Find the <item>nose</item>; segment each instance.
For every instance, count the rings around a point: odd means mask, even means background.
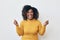
[[[32,13],[28,14],[32,16],[33,14]]]

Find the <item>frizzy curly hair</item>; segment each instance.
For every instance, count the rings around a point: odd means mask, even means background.
[[[39,13],[37,9],[36,8],[29,5],[25,5],[22,10],[22,15],[24,20],[27,20],[27,15],[26,15],[28,11],[28,10],[32,9],[33,11],[33,17],[34,19],[38,19],[39,15]]]

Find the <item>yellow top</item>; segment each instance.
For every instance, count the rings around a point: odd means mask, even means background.
[[[36,19],[31,20],[27,19],[28,20],[23,20],[20,24],[20,26],[16,26],[16,30],[19,36],[22,36],[22,40],[38,40],[38,33],[41,35],[43,35],[45,32],[46,27],[43,26],[39,20],[34,20]]]

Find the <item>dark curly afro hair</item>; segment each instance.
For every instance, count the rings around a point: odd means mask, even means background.
[[[39,15],[39,14],[38,10],[34,7],[32,7],[29,5],[25,5],[23,8],[22,13],[23,19],[26,20],[27,20],[27,15],[26,15],[28,11],[28,10],[32,9],[33,11],[33,17],[34,19],[38,19]]]

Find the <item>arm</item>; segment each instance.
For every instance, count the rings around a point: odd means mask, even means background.
[[[39,27],[38,25],[39,33],[40,35],[44,35],[45,31],[46,31],[46,27],[44,25],[43,26],[39,20]]]
[[[23,35],[23,22],[20,23],[20,26],[19,26],[17,21],[15,20],[14,19],[14,23],[16,27],[16,31],[19,36]]]
[[[39,20],[39,33],[40,35],[44,35],[45,31],[46,31],[46,27],[49,23],[49,21],[47,19],[44,23],[44,24],[43,26]]]
[[[16,26],[16,31],[19,36],[23,35],[23,26],[21,24],[20,26]]]

